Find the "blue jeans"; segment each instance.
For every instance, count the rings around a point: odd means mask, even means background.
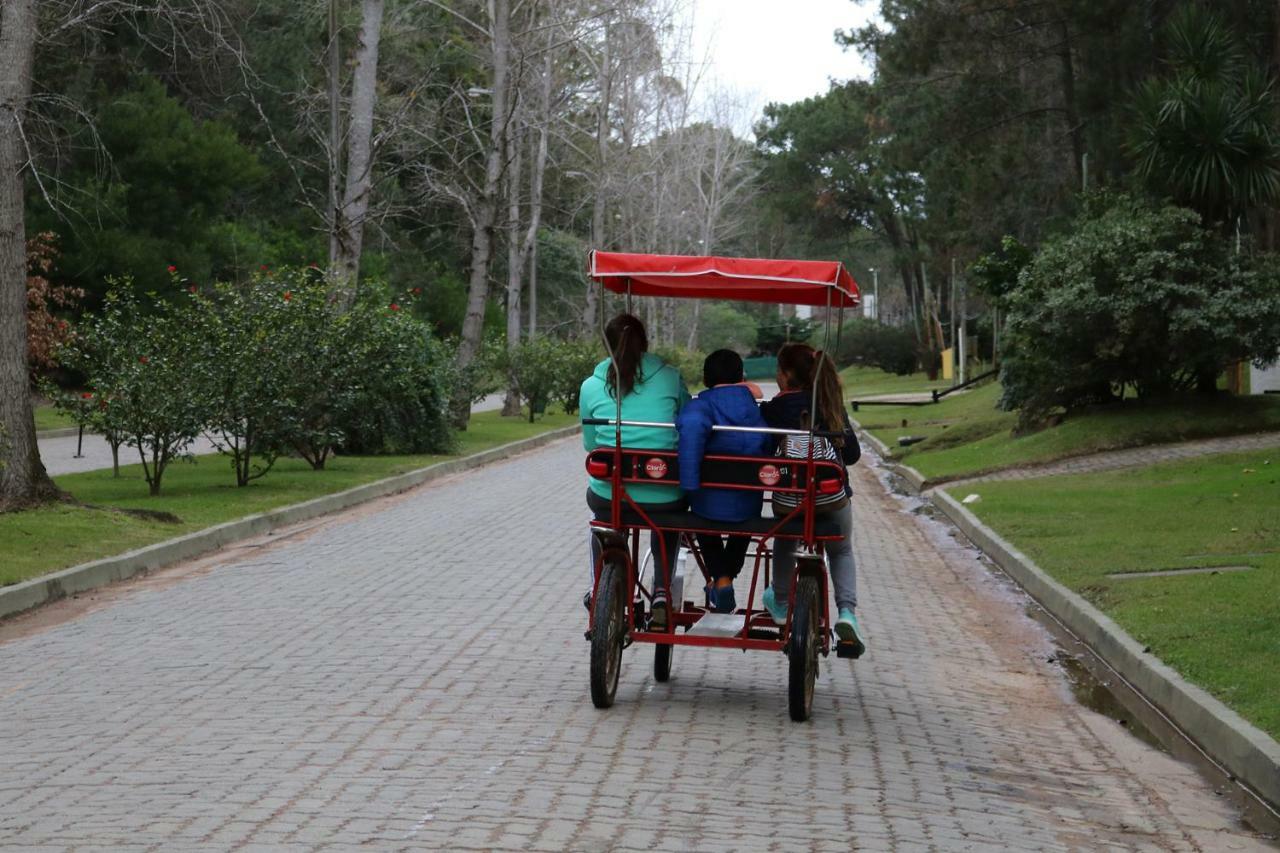
[[[843,507],[819,513],[822,518],[834,518],[837,522],[841,539],[821,543],[826,554],[828,570],[831,577],[837,608],[853,610],[856,606],[856,568],[851,539],[853,526],[851,505],[847,502]],[[774,545],[772,584],[775,601],[782,605],[788,605],[795,563],[796,540],[776,539]]]

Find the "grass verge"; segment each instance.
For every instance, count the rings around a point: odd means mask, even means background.
[[[124,466],[117,480],[108,469],[57,477],[57,484],[83,503],[112,508],[162,510],[179,516],[181,524],[152,521],[115,511],[56,505],[24,512],[0,515],[0,586],[16,583],[56,570],[127,551],[238,518],[303,501],[420,468],[454,456],[426,455],[339,457],[329,460],[324,471],[314,471],[302,460],[282,458],[266,476],[242,488],[236,487],[230,466],[221,455],[205,456],[194,464],[174,463],[165,473],[162,495],[150,497],[139,465]],[[502,418],[496,411],[473,415],[468,431],[459,434],[458,457],[576,423],[576,416],[549,413],[534,424],[518,418]]]
[[[34,410],[36,429],[39,431],[75,427],[76,423],[70,416],[56,409],[50,404],[42,404],[36,406]]]
[[[839,373],[846,395],[850,399],[861,399],[884,394],[927,392],[935,389],[942,390],[952,386],[952,380],[929,380],[925,373],[917,373],[906,375],[897,375],[872,367],[850,366]]]
[[[1023,551],[1052,576],[1093,603],[1189,681],[1198,684],[1272,736],[1280,739],[1280,450],[1216,456],[1128,471],[1055,477],[1043,480],[981,483],[957,489],[954,497],[977,491],[982,501],[969,506],[982,520]],[[1208,574],[1115,578],[1112,574],[1212,566],[1250,566],[1249,570]]]
[[[938,481],[1102,451],[1210,437],[1280,430],[1280,398],[1220,396],[1202,398],[1194,395],[1166,402],[1128,401],[1080,413],[1053,427],[1018,437],[1013,436],[1016,415],[995,409],[1001,388],[994,383],[946,399],[935,405],[916,407],[881,407],[859,411],[858,418],[864,427],[892,449],[896,460],[908,464],[932,480]],[[904,449],[896,446],[899,435],[923,436],[925,440]]]

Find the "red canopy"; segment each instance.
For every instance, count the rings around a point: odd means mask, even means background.
[[[611,292],[647,296],[721,299],[818,306],[851,307],[860,304],[859,290],[850,273],[838,262],[735,258],[707,256],[656,255],[593,251],[590,255],[590,276]]]

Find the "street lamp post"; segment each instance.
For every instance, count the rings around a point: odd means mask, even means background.
[[[873,274],[874,314],[874,318],[876,322],[880,321],[880,306],[878,291],[878,268],[869,268],[869,272]]]

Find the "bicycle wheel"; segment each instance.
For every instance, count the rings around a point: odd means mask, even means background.
[[[819,609],[819,586],[816,578],[809,574],[797,578],[788,653],[789,659],[788,702],[791,719],[801,723],[811,716],[813,696],[817,673],[820,641],[819,635],[821,616]]]
[[[593,628],[590,657],[590,687],[593,704],[598,708],[609,708],[613,703],[620,672],[621,656],[625,638],[626,583],[627,575],[624,560],[610,559],[606,556],[602,569],[593,604]]]

